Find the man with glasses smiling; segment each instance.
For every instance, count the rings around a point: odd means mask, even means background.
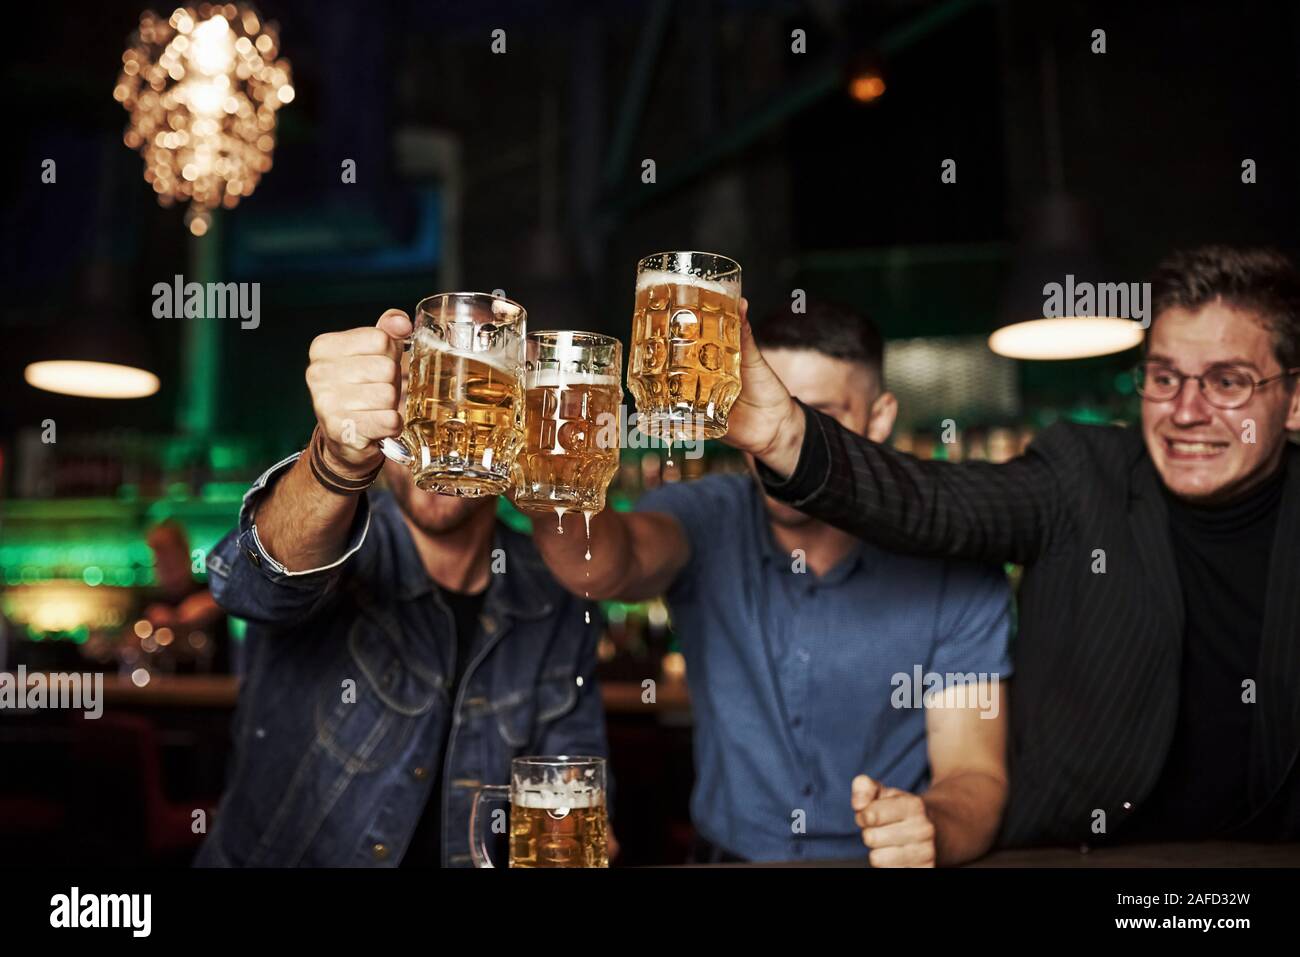
[[[1152,281],[1154,322],[1136,378],[1143,405],[1140,429],[1059,424],[1045,430],[1022,456],[1006,464],[923,462],[852,433],[792,398],[765,363],[747,330],[743,336],[743,386],[726,441],[754,454],[767,492],[822,521],[902,552],[1024,563],[1012,725],[1010,797],[1000,839],[1005,844],[1209,838],[1300,839],[1300,449],[1286,435],[1300,429],[1300,276],[1288,258],[1275,250],[1205,247],[1166,259]],[[875,810],[863,801],[857,823],[867,829]]]

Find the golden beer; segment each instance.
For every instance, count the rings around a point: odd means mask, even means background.
[[[715,438],[726,433],[728,415],[740,389],[740,321],[741,269],[733,260],[707,253],[677,252],[646,257],[638,265],[628,386],[636,401],[640,430],[669,440]]]
[[[617,471],[619,462],[619,411],[621,403],[621,343],[610,337],[578,332],[538,332],[529,334],[526,348],[524,442],[516,463],[513,500],[517,508],[533,512],[571,509],[595,514],[604,508],[606,488]]]
[[[510,847],[509,866],[521,868],[572,867],[608,867],[606,809],[603,803],[592,806],[566,807],[547,807],[513,803],[510,812]],[[528,800],[532,795],[526,793],[515,798]],[[547,803],[542,795],[538,795],[538,804]]]
[[[523,868],[608,867],[608,823],[606,803],[606,759],[599,757],[541,756],[512,759],[510,785],[482,785],[474,796],[469,823],[470,855],[476,867],[493,868],[485,838],[483,806],[489,800],[509,800],[509,866]],[[499,810],[491,816],[493,832],[498,831]]]
[[[410,468],[418,487],[432,492],[468,497],[502,493],[508,486],[512,467],[522,442],[523,399],[520,378],[525,316],[523,308],[508,300],[481,294],[455,293],[430,297],[419,304],[412,338],[403,430],[400,441],[383,443],[384,453]]]

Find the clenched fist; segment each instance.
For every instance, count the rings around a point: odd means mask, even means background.
[[[401,358],[404,340],[413,331],[411,320],[403,310],[391,309],[382,314],[377,325],[317,336],[311,344],[306,378],[316,417],[324,437],[324,455],[328,466],[346,477],[359,477],[371,471],[381,459],[380,440],[399,435],[403,424],[398,408],[401,390]]]
[[[869,859],[872,867],[934,867],[936,862],[935,826],[921,797],[897,788],[883,786],[865,774],[853,778],[851,800],[857,825],[862,829],[863,842],[871,849]]]
[[[741,391],[730,412],[727,432],[721,441],[740,450],[751,454],[782,476],[788,476],[796,466],[803,437],[805,419],[802,411],[779,378],[763,358],[754,339],[748,319],[748,301],[742,298],[740,302],[741,334]]]

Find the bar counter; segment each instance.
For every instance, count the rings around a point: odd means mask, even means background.
[[[138,686],[127,676],[106,674],[104,678],[104,705],[137,708],[168,708],[172,707],[234,709],[238,694],[238,678],[230,675],[154,675],[144,686]],[[631,681],[601,681],[601,692],[606,712],[615,714],[688,713],[690,709],[689,693],[684,680],[661,679],[656,682],[654,702],[645,702],[642,684]],[[29,683],[36,673],[28,672]]]
[[[1163,844],[1140,844],[1102,848],[1047,847],[996,851],[964,867],[971,868],[1287,868],[1300,867],[1300,843],[1261,844],[1219,841]],[[692,865],[687,866],[747,868],[766,867],[793,868],[863,868],[866,860],[811,860],[795,862]]]

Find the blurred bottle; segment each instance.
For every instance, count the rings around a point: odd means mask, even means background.
[[[657,451],[648,451],[640,458],[641,486],[644,491],[659,487],[662,482],[662,474],[660,457]]]
[[[1000,465],[1019,455],[1019,436],[1015,430],[1003,426],[990,430],[988,448],[988,460]]]

